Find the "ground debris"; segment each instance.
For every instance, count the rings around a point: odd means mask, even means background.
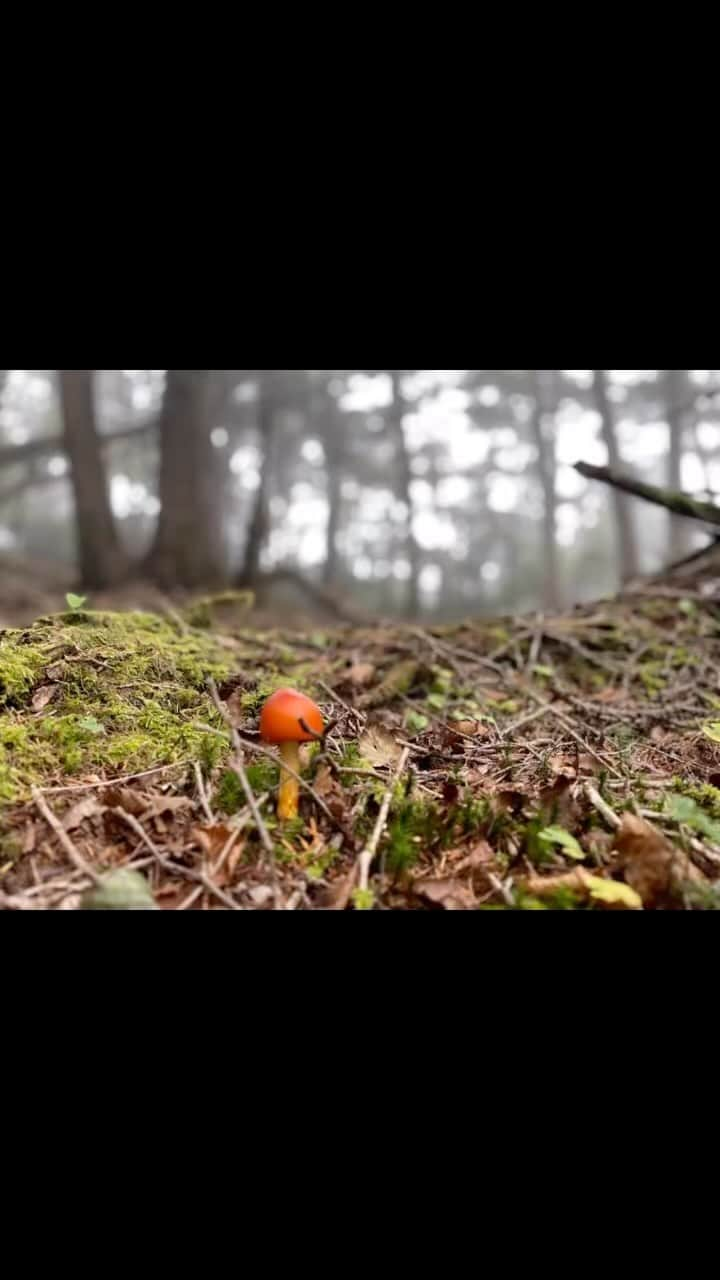
[[[686,612],[674,600],[645,593],[575,610],[562,618],[514,618],[435,627],[398,626],[324,628],[322,634],[248,630],[184,634],[153,615],[128,615],[86,614],[71,626],[61,614],[0,640],[0,910],[78,909],[91,881],[123,869],[144,875],[160,910],[334,910],[719,909],[720,729],[719,610],[710,597]],[[284,684],[299,688],[322,704],[329,734],[303,752],[301,818],[284,829],[275,820],[278,763],[259,740],[258,717],[265,698]],[[265,845],[232,764],[229,735],[207,690],[214,676],[233,725],[239,730],[249,785],[269,838]],[[38,792],[52,820],[32,798]]]

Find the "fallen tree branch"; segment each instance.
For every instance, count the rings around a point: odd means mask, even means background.
[[[675,515],[693,519],[720,526],[720,508],[713,504],[695,499],[685,494],[646,484],[631,477],[619,474],[608,467],[603,467],[581,462],[575,465],[575,470],[585,478],[598,481],[623,492],[664,508]]]

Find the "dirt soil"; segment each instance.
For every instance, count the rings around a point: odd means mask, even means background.
[[[108,908],[105,886],[112,885],[114,910],[154,905],[165,910],[704,910],[720,908],[720,601],[715,584],[697,581],[652,586],[557,617],[526,617],[444,627],[392,625],[257,629],[261,622],[244,601],[168,602],[154,595],[139,602],[151,613],[126,612],[129,596],[107,598],[68,609],[61,601],[27,615],[34,601],[5,608],[0,648],[0,910]],[[301,817],[282,826],[274,816],[279,773],[274,750],[260,742],[257,719],[265,698],[284,684],[305,691],[321,705],[326,737],[304,749]],[[118,870],[137,872],[144,880],[116,878]]]

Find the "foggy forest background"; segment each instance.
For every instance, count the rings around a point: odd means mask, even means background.
[[[146,578],[164,590],[307,583],[316,601],[333,600],[368,615],[442,619],[564,607],[614,592],[626,580],[659,570],[710,541],[705,529],[578,475],[574,463],[607,464],[641,480],[716,500],[720,491],[720,371],[614,370],[264,370],[210,371],[0,370],[0,557],[42,563],[47,576],[76,567],[78,580],[92,591]]]

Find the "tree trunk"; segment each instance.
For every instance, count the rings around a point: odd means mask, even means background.
[[[64,444],[71,463],[71,481],[74,495],[79,567],[83,585],[91,589],[101,589],[114,585],[128,573],[129,564],[119,540],[111,506],[108,484],[96,424],[94,398],[94,370],[58,370],[63,426]]]
[[[161,454],[159,488],[161,511],[155,540],[147,565],[150,575],[164,587],[181,586],[190,588],[221,584],[225,578],[222,518],[222,504],[218,490],[218,475],[211,438],[210,408],[211,370],[168,370],[160,421],[160,442]]]
[[[557,409],[555,383],[553,371],[537,370],[535,374],[535,405],[532,418],[532,430],[538,453],[538,467],[543,494],[544,507],[543,528],[544,588],[544,608],[559,611],[562,607],[557,529],[556,449],[555,430],[555,416]]]
[[[667,488],[674,492],[682,491],[682,464],[684,449],[684,437],[686,425],[685,404],[687,397],[687,385],[683,371],[666,371],[664,380],[666,408],[669,431],[669,445],[667,475]],[[689,547],[687,526],[684,521],[670,514],[669,518],[668,549],[670,562],[674,563],[682,559]]]
[[[421,607],[419,584],[422,556],[414,531],[415,510],[411,490],[412,478],[411,461],[404,426],[406,405],[403,393],[401,371],[389,370],[392,384],[392,400],[387,413],[387,422],[396,452],[396,493],[405,506],[407,513],[403,538],[404,550],[410,569],[405,605],[405,615],[411,618],[419,616]]]
[[[633,512],[631,501],[623,492],[616,490],[613,496],[616,520],[617,540],[622,582],[630,580],[637,576],[639,571],[639,562]],[[613,410],[608,397],[607,370],[595,370],[594,375],[594,391],[597,410],[601,417],[602,437],[607,449],[610,470],[615,473],[620,472],[622,468],[622,459],[617,436]]]
[[[261,556],[270,532],[270,502],[277,417],[277,389],[275,371],[260,371],[257,425],[261,441],[262,457],[260,472],[260,484],[256,492],[249,526],[243,566],[239,580],[241,585],[251,586],[257,582],[261,575]]]

